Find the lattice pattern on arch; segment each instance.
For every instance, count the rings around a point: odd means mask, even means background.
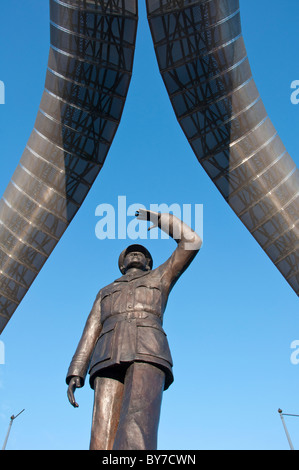
[[[299,296],[299,172],[268,116],[253,78],[241,30],[239,0],[147,0],[147,12],[159,68],[178,121],[200,163],[230,206],[261,246],[294,290]]]
[[[19,164],[0,202],[0,333],[4,328],[78,210],[102,167],[119,124],[131,78],[137,25],[137,5],[135,0],[50,0],[51,42],[45,86],[35,124]]]

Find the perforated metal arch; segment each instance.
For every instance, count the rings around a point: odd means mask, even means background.
[[[69,224],[78,210],[102,167],[120,121],[131,77],[137,24],[137,9],[135,0],[82,1],[78,0],[50,0],[51,42],[45,86],[34,128],[18,166],[0,202],[0,333],[4,328]]]
[[[299,172],[283,144],[268,116],[252,76],[242,34],[238,0],[147,0],[148,17],[160,71],[178,121],[200,163],[230,206],[264,250],[294,290],[299,296]]]

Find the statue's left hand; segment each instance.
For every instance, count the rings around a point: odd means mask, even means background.
[[[72,377],[69,383],[68,389],[67,392],[68,399],[71,405],[75,407],[75,408],[79,407],[79,406],[75,399],[74,393],[77,388],[81,388],[82,386],[80,377],[74,376],[76,377]]]

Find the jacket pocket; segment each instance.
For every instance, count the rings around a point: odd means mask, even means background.
[[[135,287],[135,303],[137,307],[141,306],[152,311],[159,313],[161,312],[162,294],[161,290],[159,286],[151,285],[146,286],[142,284]]]
[[[91,360],[90,369],[96,364],[100,362],[102,362],[111,358],[112,356],[114,340],[114,328],[109,328],[111,329],[103,330],[98,340],[94,350],[93,355]]]
[[[153,356],[166,361],[171,365],[173,365],[172,359],[166,335],[163,329],[147,325],[137,325],[137,353],[147,356]]]
[[[103,296],[101,300],[101,309],[102,321],[104,322],[106,318],[108,318],[115,309],[115,303],[116,305],[118,300],[121,296],[121,291],[118,287],[118,289],[115,288],[114,290],[106,291]]]

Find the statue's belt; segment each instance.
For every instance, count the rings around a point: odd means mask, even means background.
[[[114,314],[110,316],[104,320],[103,324],[102,335],[104,331],[108,331],[114,324],[122,321],[126,321],[131,322],[131,320],[140,320],[143,324],[143,322],[147,323],[149,321],[150,323],[155,322],[160,328],[162,325],[162,319],[158,314],[154,314],[149,312],[141,311],[134,311],[130,312],[127,312]]]

